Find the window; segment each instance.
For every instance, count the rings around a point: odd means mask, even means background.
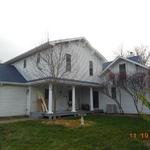
[[[126,68],[125,64],[121,64],[120,63],[119,68],[120,73],[126,73]]]
[[[112,98],[115,99],[116,99],[116,89],[117,88],[113,87],[111,89]]]
[[[67,72],[71,72],[71,55],[70,54],[66,54],[66,70]]]
[[[24,59],[23,67],[26,68],[26,59]]]
[[[119,66],[120,78],[121,79],[126,79],[126,68],[125,64],[120,64]]]
[[[37,64],[40,63],[40,53],[38,53],[37,56]]]
[[[92,76],[93,76],[93,62],[91,61],[89,61],[89,75]]]

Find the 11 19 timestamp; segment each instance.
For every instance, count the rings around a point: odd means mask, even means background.
[[[137,134],[139,133],[130,133],[129,136],[130,139],[133,140],[139,139],[144,140],[148,140],[149,138],[149,134],[146,132],[140,132],[142,133]]]

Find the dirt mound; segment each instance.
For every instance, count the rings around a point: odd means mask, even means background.
[[[54,120],[46,121],[42,122],[45,123],[49,125],[60,125],[70,128],[72,128],[85,127],[91,126],[95,123],[92,121],[85,121],[83,126],[82,124],[81,126],[81,122],[80,119],[58,119]]]

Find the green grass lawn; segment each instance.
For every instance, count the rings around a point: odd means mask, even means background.
[[[136,150],[143,150],[149,149],[145,143],[150,143],[149,140],[145,142],[138,138],[134,139],[136,140],[132,140],[128,137],[130,133],[136,133],[137,135],[143,132],[148,132],[150,137],[150,122],[147,122],[141,119],[134,118],[128,117],[104,116],[88,116],[84,119],[93,121],[96,123],[92,126],[88,127],[68,128],[61,126],[56,125],[52,126],[44,124],[40,121],[27,121],[14,123],[4,124],[0,124],[0,149],[3,150],[102,150],[112,150],[110,149],[117,150],[129,150],[127,149]]]

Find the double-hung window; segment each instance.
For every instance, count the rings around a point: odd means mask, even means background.
[[[70,54],[66,54],[66,72],[71,72],[71,55]]]
[[[89,75],[92,76],[93,76],[93,61],[89,61]]]

